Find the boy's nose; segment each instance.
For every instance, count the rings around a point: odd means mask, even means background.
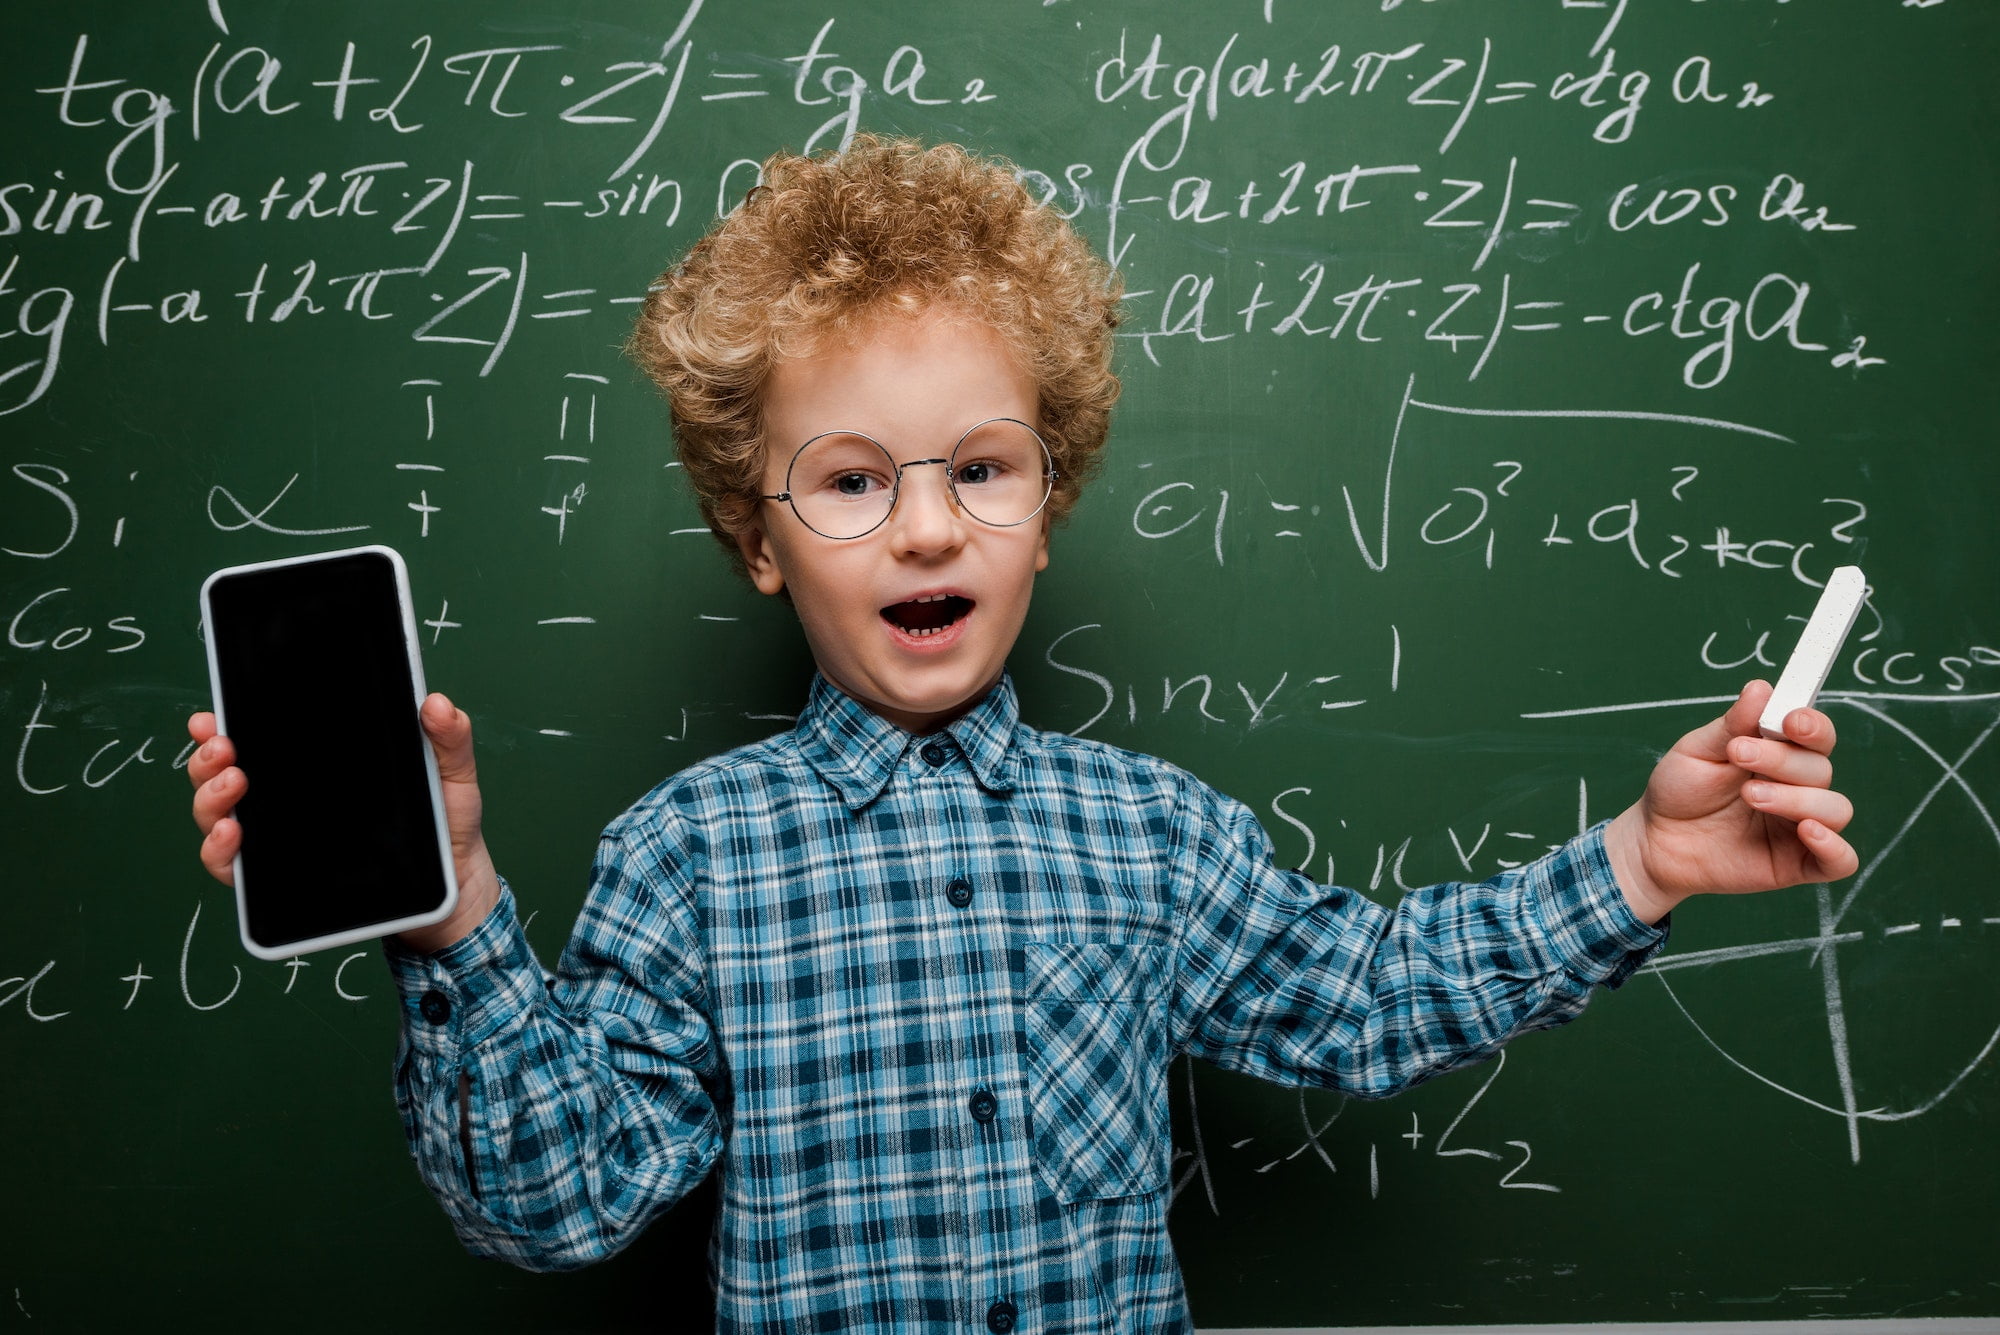
[[[927,553],[951,549],[962,543],[967,518],[952,492],[941,460],[925,466],[908,466],[900,480],[897,499],[889,521],[892,539],[901,549],[918,553]]]

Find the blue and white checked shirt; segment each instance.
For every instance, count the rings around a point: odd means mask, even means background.
[[[1546,858],[1482,884],[1451,884],[1406,894],[1394,910],[1275,867],[1266,835],[1248,810],[1162,760],[1021,725],[1010,681],[938,736],[913,738],[818,679],[795,730],[693,766],[657,787],[603,833],[587,903],[551,980],[518,927],[512,891],[473,934],[434,956],[385,945],[404,1004],[395,1091],[417,1165],[470,1250],[538,1270],[576,1267],[612,1254],[719,1165],[721,1208],[713,1243],[720,1331],[1188,1331],[1184,1292],[1169,1240],[1168,1061],[1181,1051],[1270,1080],[1378,1097],[1495,1052],[1510,1036],[1573,1018],[1594,983],[1620,983],[1665,937],[1628,914],[1596,829]]]

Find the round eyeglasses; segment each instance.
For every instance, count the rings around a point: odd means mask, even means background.
[[[961,435],[949,458],[926,458],[897,465],[885,447],[864,433],[836,430],[813,437],[800,446],[788,466],[785,491],[760,495],[761,499],[788,502],[801,523],[819,535],[840,541],[867,536],[887,521],[897,501],[905,469],[942,464],[952,498],[967,515],[991,527],[1013,527],[1030,521],[1044,509],[1056,476],[1047,447],[1035,430],[1017,419],[995,418],[977,423]]]

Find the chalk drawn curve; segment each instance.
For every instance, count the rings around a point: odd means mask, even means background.
[[[1730,1064],[1760,1083],[1820,1112],[1846,1120],[1851,1161],[1859,1163],[1861,1155],[1859,1128],[1862,1122],[1891,1123],[1919,1117],[1941,1105],[2000,1048],[2000,1024],[1985,1036],[1970,1059],[1956,1069],[1934,1093],[1906,1107],[1861,1107],[1852,1066],[1836,954],[1841,945],[1852,945],[1868,934],[1858,931],[1840,931],[1841,922],[1879,870],[1946,787],[1955,786],[2000,852],[2000,822],[1961,772],[2000,727],[1999,714],[1980,731],[1954,761],[1950,761],[1912,728],[1862,697],[1828,692],[1820,703],[1854,708],[1899,733],[1941,771],[1895,832],[1869,859],[1836,905],[1829,886],[1818,886],[1820,932],[1814,937],[1660,957],[1646,966],[1699,1037]],[[1830,1043],[1843,1099],[1839,1106],[1824,1102],[1767,1075],[1732,1052],[1704,1026],[1664,975],[1672,969],[1809,949],[1813,966],[1822,973]],[[1884,935],[1906,931],[1913,925],[1885,930]]]

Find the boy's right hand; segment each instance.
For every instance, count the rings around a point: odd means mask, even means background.
[[[436,754],[459,891],[458,905],[450,918],[428,927],[399,933],[397,939],[412,949],[435,952],[457,941],[481,923],[499,900],[498,878],[484,843],[481,822],[482,807],[477,782],[469,717],[441,694],[432,693],[424,702],[419,716]],[[225,885],[233,885],[233,862],[241,844],[241,826],[229,814],[247,790],[248,778],[236,764],[230,740],[217,735],[214,714],[204,711],[190,716],[189,735],[198,745],[187,768],[195,789],[193,816],[204,837],[199,856],[210,874]]]

